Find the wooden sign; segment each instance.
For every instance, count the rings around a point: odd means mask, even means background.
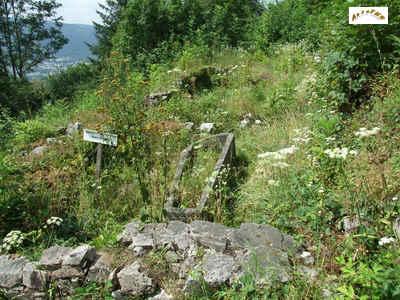
[[[87,129],[84,129],[84,133],[83,138],[86,141],[101,144],[112,146],[116,147],[117,145],[118,140],[118,136],[114,134],[100,133],[96,131]]]
[[[96,177],[99,182],[100,182],[101,167],[102,161],[102,154],[103,152],[102,145],[107,145],[116,147],[117,145],[118,140],[118,136],[114,134],[98,133],[97,131],[86,129],[84,129],[83,137],[84,141],[93,142],[99,144],[97,145],[96,166]]]

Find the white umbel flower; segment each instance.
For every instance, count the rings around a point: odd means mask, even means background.
[[[396,240],[392,237],[383,237],[379,240],[378,244],[381,246],[382,246],[394,243],[395,241]]]

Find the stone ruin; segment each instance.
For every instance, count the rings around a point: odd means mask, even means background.
[[[84,245],[74,248],[59,246],[54,246],[44,251],[39,262],[30,262],[27,258],[10,255],[0,256],[0,287],[8,298],[27,299],[49,299],[48,289],[51,285],[55,299],[64,299],[73,294],[75,289],[93,281],[100,285],[110,282],[112,295],[115,299],[128,299],[139,297],[146,299],[180,299],[194,294],[206,285],[210,290],[232,284],[245,274],[251,274],[258,286],[267,286],[277,282],[286,282],[291,280],[293,272],[293,261],[306,257],[302,264],[311,264],[315,261],[310,259],[310,255],[302,256],[292,237],[282,233],[271,226],[245,223],[238,228],[230,228],[220,224],[203,221],[194,221],[190,224],[177,221],[167,223],[145,224],[134,222],[127,224],[118,238],[121,252],[112,254],[117,249],[111,249],[107,252],[97,252],[92,246]],[[153,270],[154,266],[148,263],[148,257],[155,253],[159,253],[156,264],[165,267],[163,276]],[[164,286],[169,279],[173,286]]]
[[[202,216],[206,207],[209,203],[210,196],[217,185],[220,174],[223,169],[229,165],[233,165],[236,156],[234,135],[230,133],[221,133],[201,140],[189,146],[181,152],[180,158],[172,184],[168,199],[165,205],[165,210],[168,218],[172,220],[180,220],[184,221],[193,218]],[[177,195],[180,188],[180,183],[185,169],[193,156],[196,146],[209,146],[212,145],[216,146],[221,150],[219,158],[209,179],[203,190],[197,206],[196,208],[180,208],[180,202]]]

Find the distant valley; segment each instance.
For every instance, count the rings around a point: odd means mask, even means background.
[[[63,33],[70,41],[57,54],[55,59],[49,60],[44,62],[35,69],[35,71],[28,75],[30,79],[39,79],[44,77],[59,70],[66,68],[66,67],[80,62],[87,61],[91,54],[88,45],[85,43],[94,44],[96,39],[94,26],[82,24],[65,24],[62,28]]]

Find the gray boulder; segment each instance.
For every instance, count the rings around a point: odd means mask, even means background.
[[[351,216],[347,216],[343,218],[343,229],[345,233],[350,233],[354,231],[360,227],[361,223],[358,217],[357,216],[349,217]]]
[[[10,256],[2,255],[4,256],[0,256],[0,287],[3,288],[10,289],[19,285],[22,283],[23,273],[24,268],[28,262],[24,257],[20,257],[14,258]]]
[[[37,268],[37,263],[27,263],[24,268],[23,271],[23,285],[30,289],[36,290],[39,291],[43,291],[46,289],[48,281],[48,273]]]
[[[48,270],[54,270],[60,268],[62,264],[64,257],[66,257],[73,249],[69,247],[65,247],[56,245],[43,251],[43,253],[41,258],[39,262],[40,267],[45,269]]]
[[[248,223],[242,223],[239,229],[233,230],[231,232],[230,238],[231,244],[230,246],[234,249],[238,249],[242,248],[249,249],[253,249],[260,246],[265,247],[270,247],[278,249],[285,251],[294,252],[296,250],[293,238],[288,235],[284,234],[277,229],[268,225],[264,225]]]
[[[127,245],[131,244],[132,240],[136,235],[140,233],[142,225],[141,223],[137,222],[133,222],[126,225],[125,225],[124,229],[121,234],[119,234],[117,238],[119,243],[124,244],[122,245]]]
[[[39,146],[34,148],[31,153],[32,156],[38,157],[42,156],[48,151],[49,147],[45,145],[43,146]]]
[[[82,245],[69,252],[63,259],[62,264],[63,266],[67,266],[80,267],[84,269],[93,263],[96,257],[96,252],[95,248],[88,245]]]
[[[119,283],[121,287],[121,292],[125,294],[129,294],[131,296],[136,297],[144,295],[151,294],[154,290],[154,285],[152,279],[148,277],[145,273],[140,270],[141,268],[139,262],[135,262],[127,266],[120,271],[117,275]]]
[[[233,257],[231,256],[220,253],[209,253],[204,256],[202,263],[202,269],[204,276],[204,280],[212,287],[218,287],[225,283],[229,283],[233,278],[235,274],[239,269],[239,265],[235,262]]]
[[[219,252],[222,252],[226,250],[228,244],[228,240],[229,236],[231,230],[223,225],[215,223],[204,221],[194,221],[190,224],[191,230],[191,236],[201,245],[207,248],[213,249]]]
[[[112,271],[112,265],[113,261],[112,256],[107,253],[100,253],[98,258],[96,262],[90,267],[87,275],[86,280],[90,282],[104,283],[109,277]]]

